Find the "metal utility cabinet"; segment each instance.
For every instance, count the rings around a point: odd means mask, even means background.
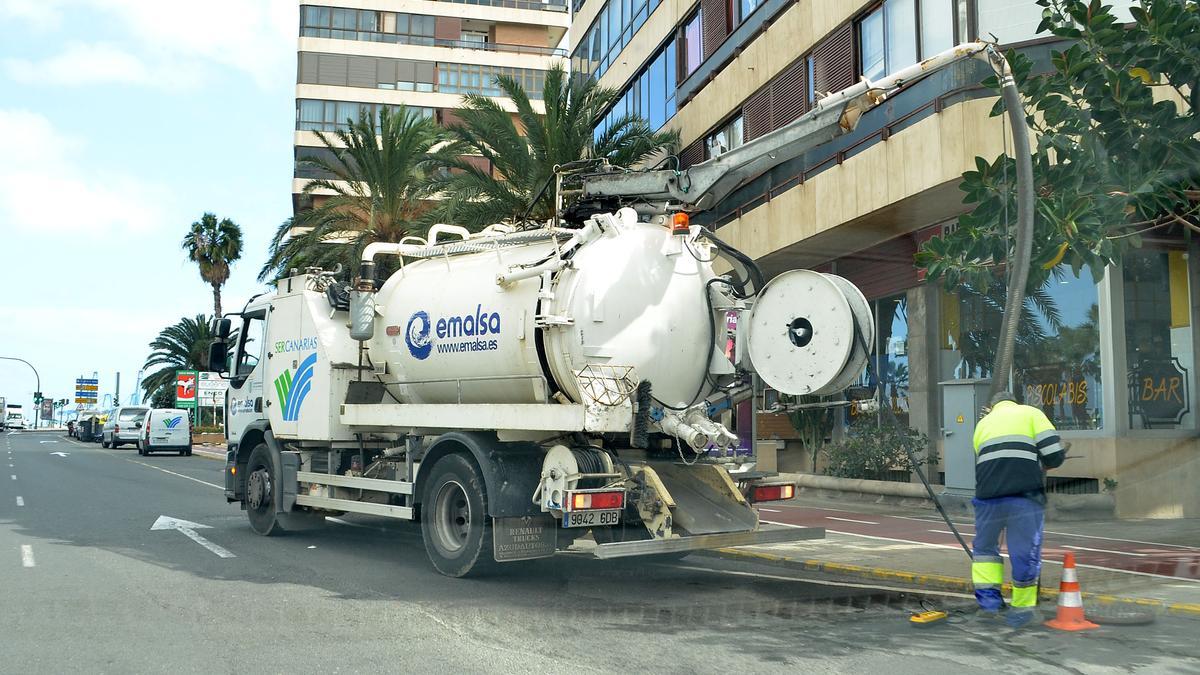
[[[958,496],[973,497],[975,492],[975,454],[973,446],[973,436],[981,409],[986,405],[991,379],[964,379],[939,382],[942,389],[942,430],[944,443],[945,493]]]

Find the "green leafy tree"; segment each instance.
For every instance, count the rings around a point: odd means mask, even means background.
[[[618,97],[619,91],[597,85],[594,79],[571,77],[558,64],[547,71],[542,94],[546,114],[536,113],[528,92],[516,80],[502,75],[495,81],[516,107],[516,118],[490,97],[473,94],[465,95],[463,108],[456,112],[463,122],[448,127],[456,141],[437,153],[444,170],[432,182],[443,197],[428,215],[429,220],[458,224],[476,230],[498,222],[543,222],[553,216],[555,208],[554,189],[544,189],[557,167],[582,160],[603,158],[615,166],[627,167],[678,144],[678,132],[655,132],[646,120],[632,113],[618,117],[603,133],[593,137],[593,128]],[[486,159],[492,170],[480,167],[465,156],[479,156]]]
[[[243,243],[241,228],[229,218],[217,219],[216,215],[206,212],[201,219],[192,223],[181,245],[191,261],[198,265],[201,278],[212,287],[214,308],[214,316],[222,316],[221,298],[221,288],[229,278],[231,264],[241,258]]]
[[[351,268],[367,244],[374,242],[399,242],[405,237],[419,234],[420,227],[416,220],[432,193],[428,178],[432,149],[445,140],[445,134],[432,119],[400,106],[396,110],[381,108],[378,119],[364,110],[358,120],[347,120],[348,128],[331,134],[316,132],[328,154],[302,157],[301,164],[330,177],[312,180],[303,188],[306,195],[327,195],[316,208],[300,213],[279,225],[271,242],[268,259],[259,273],[259,281],[266,281],[286,275],[290,269],[317,266],[331,268],[339,264]]]
[[[172,407],[174,402],[176,370],[207,370],[207,363],[209,346],[216,337],[211,331],[207,315],[200,314],[194,317],[184,317],[178,322],[164,328],[149,345],[151,352],[142,367],[147,371],[158,369],[144,377],[141,383],[145,399],[156,407]],[[237,342],[236,336],[230,340],[231,346]]]
[[[1124,27],[1099,0],[1038,0],[1044,10],[1039,32],[1070,41],[1070,47],[1052,53],[1050,72],[1035,72],[1029,58],[1011,51],[1008,55],[1037,145],[1033,155],[1035,210],[1032,264],[1026,288],[1039,289],[1058,265],[1069,265],[1076,274],[1087,265],[1096,278],[1129,247],[1137,247],[1146,233],[1169,228],[1200,232],[1198,176],[1200,169],[1200,122],[1196,115],[1200,94],[1200,13],[1196,0],[1145,0],[1131,11],[1135,22]],[[918,254],[917,265],[952,290],[967,285],[984,291],[1003,281],[1001,271],[1015,249],[1009,226],[1016,218],[1015,160],[1003,155],[992,160],[976,157],[976,170],[964,173],[961,188],[974,209],[961,217],[955,232],[929,240]],[[998,101],[991,114],[1001,115],[1002,104]],[[997,89],[996,77],[985,83]]]

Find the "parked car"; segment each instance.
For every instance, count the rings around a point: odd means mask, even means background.
[[[188,457],[192,454],[192,424],[190,412],[180,409],[151,409],[145,417],[138,441],[138,451],[140,455],[149,455],[154,452],[173,451]]]
[[[27,428],[27,425],[25,419],[21,413],[17,412],[9,412],[5,423],[6,429],[23,430]]]
[[[140,436],[144,420],[150,408],[139,406],[122,406],[108,415],[108,419],[103,425],[101,444],[104,448],[115,448],[127,443],[136,444]]]

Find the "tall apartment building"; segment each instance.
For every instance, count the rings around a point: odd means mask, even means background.
[[[864,381],[899,419],[941,443],[942,381],[987,376],[1000,317],[995,301],[967,287],[951,294],[924,280],[912,261],[920,243],[950,227],[967,208],[958,187],[963,172],[974,169],[976,155],[991,160],[1010,146],[1002,117],[988,117],[996,98],[978,82],[990,73],[986,64],[972,60],[909,86],[864,116],[856,130],[773,170],[701,216],[724,239],[757,259],[770,276],[798,266],[836,273],[854,281],[869,298],[876,317],[876,377]],[[898,69],[964,41],[990,37],[1030,55],[1038,68],[1048,68],[1050,51],[1064,45],[1035,34],[1042,8],[1025,0],[577,0],[570,33],[573,69],[623,92],[610,116],[634,110],[658,127],[676,128],[682,135],[681,165],[690,166],[795,120],[822,94]],[[1046,411],[1072,446],[1067,462],[1048,478],[1052,491],[1099,492],[1116,480],[1115,503],[1120,516],[1200,517],[1200,444],[1196,401],[1200,271],[1200,247],[1177,232],[1161,231],[1099,278],[1067,271],[1040,290],[1056,312],[1039,305],[1018,349],[1014,383],[1019,398]],[[844,415],[842,433],[880,421],[873,415]],[[759,425],[786,442],[790,424]],[[1133,3],[1116,0],[1120,12]]]
[[[553,61],[565,59],[566,52],[559,48],[570,22],[565,0],[301,0],[296,87],[295,159],[324,152],[315,132],[343,129],[347,119],[357,119],[364,109],[376,115],[381,107],[402,105],[444,123],[452,120],[464,94],[500,95],[493,81],[496,75],[507,74],[521,81],[531,93],[541,93],[544,74]],[[301,194],[306,181],[317,176],[297,163],[293,181],[293,208],[307,208],[309,198]]]

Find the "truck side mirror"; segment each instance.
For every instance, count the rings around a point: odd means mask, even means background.
[[[227,318],[217,318],[212,320],[210,330],[219,340],[225,340],[229,337],[231,330],[231,320]]]
[[[210,343],[208,355],[208,370],[217,373],[225,373],[227,370],[227,364],[228,346],[224,338],[219,338]],[[226,328],[228,328],[228,320],[221,320],[226,322]]]

